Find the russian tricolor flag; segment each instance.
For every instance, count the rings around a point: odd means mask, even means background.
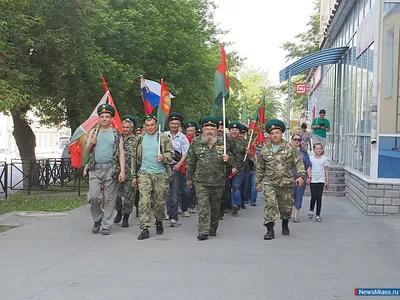
[[[142,76],[141,79],[141,90],[144,106],[144,113],[147,114],[152,114],[153,110],[158,107],[160,100],[161,89],[161,85],[159,83],[149,80],[145,80]],[[170,98],[175,98],[171,93],[170,94]]]

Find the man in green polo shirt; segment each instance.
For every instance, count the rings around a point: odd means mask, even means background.
[[[320,143],[325,147],[326,143],[326,133],[330,131],[330,124],[329,120],[325,118],[326,112],[324,109],[321,109],[319,113],[319,118],[315,118],[312,123],[311,127],[313,130],[313,135],[312,139],[313,141],[313,145]]]

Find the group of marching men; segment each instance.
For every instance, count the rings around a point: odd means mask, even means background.
[[[198,215],[198,241],[206,240],[210,236],[216,236],[219,222],[227,212],[237,217],[239,209],[245,209],[247,204],[256,205],[257,192],[264,190],[266,205],[264,212],[264,225],[269,229],[264,239],[274,239],[274,226],[280,212],[282,223],[282,234],[289,234],[288,222],[291,216],[293,201],[293,184],[302,185],[306,173],[301,159],[295,148],[281,138],[286,126],[280,120],[271,120],[265,125],[272,142],[265,143],[259,155],[246,139],[247,127],[235,121],[229,122],[221,117],[206,116],[202,118],[198,124],[194,121],[183,122],[183,116],[175,112],[171,113],[168,120],[169,130],[161,133],[155,115],[147,114],[143,117],[144,128],[137,128],[137,123],[132,115],[122,116],[123,134],[110,126],[116,110],[110,105],[104,104],[98,107],[99,125],[91,131],[85,149],[90,156],[87,166],[89,177],[89,197],[91,205],[91,212],[94,224],[91,232],[109,235],[113,224],[122,222],[122,227],[129,227],[129,218],[135,204],[141,232],[137,239],[142,240],[150,237],[149,229],[155,224],[151,221],[151,210],[153,209],[157,234],[162,234],[164,230],[163,222],[168,219],[171,227],[177,227],[180,214],[187,217],[197,209]],[[298,178],[293,178],[292,169],[297,171]],[[224,123],[229,130],[227,135]]]

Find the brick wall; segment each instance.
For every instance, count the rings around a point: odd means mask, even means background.
[[[346,192],[347,197],[366,215],[393,215],[397,214],[400,215],[400,184],[369,183],[360,177],[346,170],[345,172]]]

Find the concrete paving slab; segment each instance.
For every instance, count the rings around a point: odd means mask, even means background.
[[[309,198],[305,199],[298,224],[290,223],[291,236],[281,236],[280,221],[276,227],[276,240],[264,241],[263,212],[263,200],[259,197],[259,206],[240,211],[238,217],[227,216],[221,221],[218,236],[202,242],[197,242],[197,214],[179,220],[183,225],[175,229],[166,226],[164,235],[155,235],[155,228],[150,229],[151,238],[143,241],[136,240],[139,233],[138,220],[133,215],[130,221],[131,227],[126,229],[116,224],[110,236],[95,235],[91,234],[92,223],[88,206],[73,210],[68,215],[55,217],[27,217],[12,215],[0,216],[0,223],[9,222],[24,224],[21,228],[0,234],[0,299],[12,300],[117,299],[284,299],[353,299],[353,290],[357,287],[399,287],[400,253],[400,217],[366,217],[347,200],[342,198],[323,198],[322,223],[307,219]]]

